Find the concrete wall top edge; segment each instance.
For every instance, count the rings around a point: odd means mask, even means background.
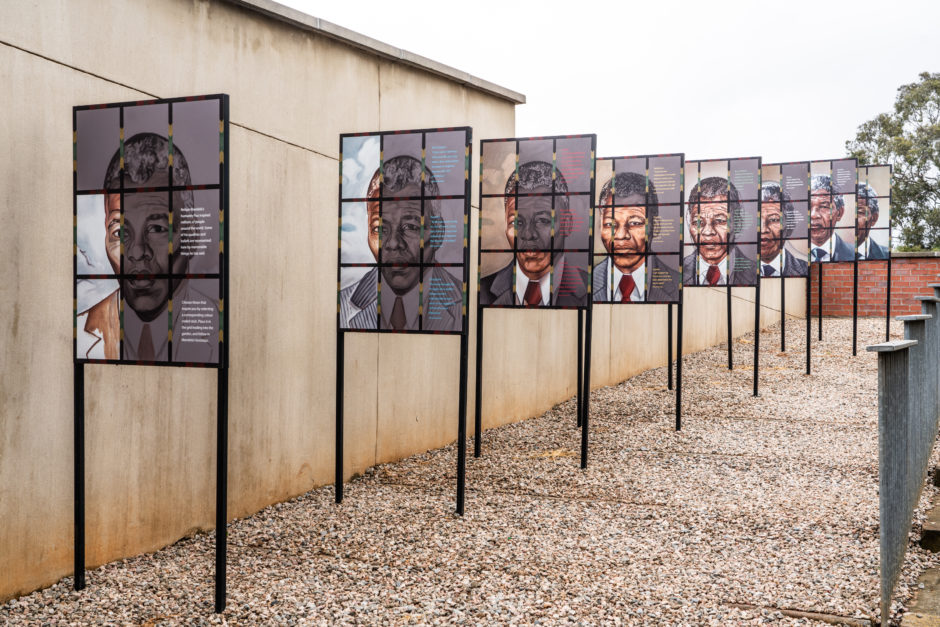
[[[306,31],[311,31],[375,55],[423,70],[465,86],[503,99],[516,104],[525,104],[526,98],[524,94],[519,93],[430,59],[384,43],[327,21],[314,17],[271,0],[224,0],[231,4],[242,7]]]

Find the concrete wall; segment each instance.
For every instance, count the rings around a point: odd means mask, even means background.
[[[49,584],[72,571],[72,347],[71,106],[81,104],[222,92],[231,94],[231,240],[231,329],[229,515],[235,518],[333,481],[337,172],[339,132],[458,125],[473,125],[475,139],[514,135],[514,105],[507,100],[217,0],[52,0],[0,3],[0,159],[0,300],[0,461],[0,600]],[[86,366],[87,562],[90,567],[124,556],[154,550],[213,523],[215,474],[215,372],[211,370],[99,366]],[[457,435],[458,338],[349,334],[346,346],[346,474],[451,442]],[[576,313],[566,312],[493,312],[486,316],[485,426],[532,416],[575,393]],[[596,313],[594,383],[613,383],[665,360],[664,307],[632,307]],[[687,351],[724,340],[724,291],[688,290]],[[750,290],[736,290],[736,331],[751,329]],[[631,342],[637,336],[651,339],[647,347]],[[802,299],[787,300],[801,314]],[[415,370],[404,377],[401,363]]]

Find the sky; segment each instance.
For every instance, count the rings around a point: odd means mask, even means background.
[[[592,133],[598,134],[598,157],[684,152],[687,159],[762,156],[764,163],[834,158],[845,155],[845,143],[862,123],[892,108],[898,86],[914,82],[922,71],[940,71],[940,1],[802,0],[763,2],[741,0],[620,2],[567,2],[515,0],[465,2],[280,0],[283,4],[386,43],[429,58],[526,95],[527,102],[516,109],[516,136]]]

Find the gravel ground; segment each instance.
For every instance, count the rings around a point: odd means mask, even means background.
[[[685,357],[683,373],[683,430],[674,432],[674,395],[665,389],[666,369],[654,370],[592,394],[590,468],[578,469],[579,433],[574,426],[574,401],[565,402],[539,417],[485,432],[482,459],[469,458],[466,517],[454,517],[455,445],[377,467],[347,485],[345,503],[335,507],[329,486],[229,524],[229,605],[223,615],[212,615],[213,534],[199,534],[158,552],[109,564],[88,573],[89,588],[76,595],[71,579],[0,606],[0,623],[71,624],[441,624],[825,624],[785,615],[779,610],[797,610],[865,620],[878,615],[877,364],[863,346],[883,339],[884,320],[860,320],[858,357],[851,357],[851,321],[826,320],[825,342],[814,342],[813,376],[805,377],[805,322],[787,323],[788,353],[779,353],[779,326],[762,333],[760,398],[751,397],[752,336],[734,341],[735,370],[726,369],[726,346]],[[940,558],[918,548],[919,523],[936,489],[928,486],[921,501],[897,597],[907,601],[921,570],[940,565]]]

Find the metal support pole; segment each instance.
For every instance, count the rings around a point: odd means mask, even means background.
[[[729,371],[733,369],[733,342],[732,319],[732,293],[730,284],[728,284],[726,288],[726,316],[727,338],[728,366]]]
[[[592,317],[593,311],[591,307],[588,307],[586,313],[584,367],[584,382],[582,387],[583,401],[581,433],[581,469],[587,469],[588,444],[588,431],[590,403],[589,401],[591,388],[590,381],[591,359],[592,331]]]
[[[672,329],[673,325],[673,317],[672,304],[667,304],[667,385],[667,389],[672,390],[673,388],[673,333]]]
[[[886,298],[886,313],[885,320],[886,324],[885,337],[886,342],[890,340],[890,318],[891,304],[892,260],[889,250],[887,262],[887,275]]]
[[[85,502],[84,479],[85,472],[84,443],[84,363],[76,362],[74,366],[73,379],[73,412],[74,498],[74,587],[76,591],[82,590],[86,587],[85,574]]]
[[[818,305],[818,340],[822,342],[823,336],[823,323],[822,319],[823,309],[823,262],[818,263],[819,271]]]
[[[485,307],[477,306],[477,319],[476,342],[475,352],[476,356],[475,371],[475,406],[474,427],[475,431],[474,440],[474,457],[481,457],[482,437],[482,371],[483,349],[483,314]]]
[[[811,324],[812,322],[811,307],[812,271],[810,266],[807,273],[806,280],[805,306],[806,338],[806,375],[811,375]]]
[[[461,346],[460,365],[458,421],[458,446],[456,512],[460,516],[464,515],[465,501],[466,467],[467,414],[467,401],[469,346],[469,333],[464,324],[464,330],[460,337]]]
[[[222,613],[226,606],[227,503],[227,453],[228,431],[228,374],[226,345],[226,356],[222,358],[223,363],[219,366],[217,376],[217,464],[216,487],[216,536],[215,559],[215,613]]]
[[[781,310],[781,352],[786,352],[786,302],[785,279],[781,274],[780,280]]]
[[[339,330],[337,336],[336,367],[336,394],[335,441],[335,467],[334,471],[335,493],[335,500],[337,504],[342,503],[343,495],[344,464],[343,460],[344,444],[343,440],[344,406],[344,331]]]
[[[584,327],[584,323],[583,319],[584,313],[584,309],[578,308],[578,327],[577,350],[577,358],[576,411],[576,423],[578,428],[582,427],[583,421],[583,375]]]
[[[853,264],[853,313],[852,336],[852,355],[857,356],[857,332],[858,310],[858,259],[856,258]]]
[[[682,373],[683,351],[683,305],[681,300],[677,306],[677,344],[676,367],[676,386],[675,403],[676,423],[675,427],[677,431],[681,430],[682,400]]]
[[[755,299],[754,336],[753,371],[753,396],[759,396],[759,353],[760,335],[761,291],[760,286],[761,282],[759,277],[756,284]]]

